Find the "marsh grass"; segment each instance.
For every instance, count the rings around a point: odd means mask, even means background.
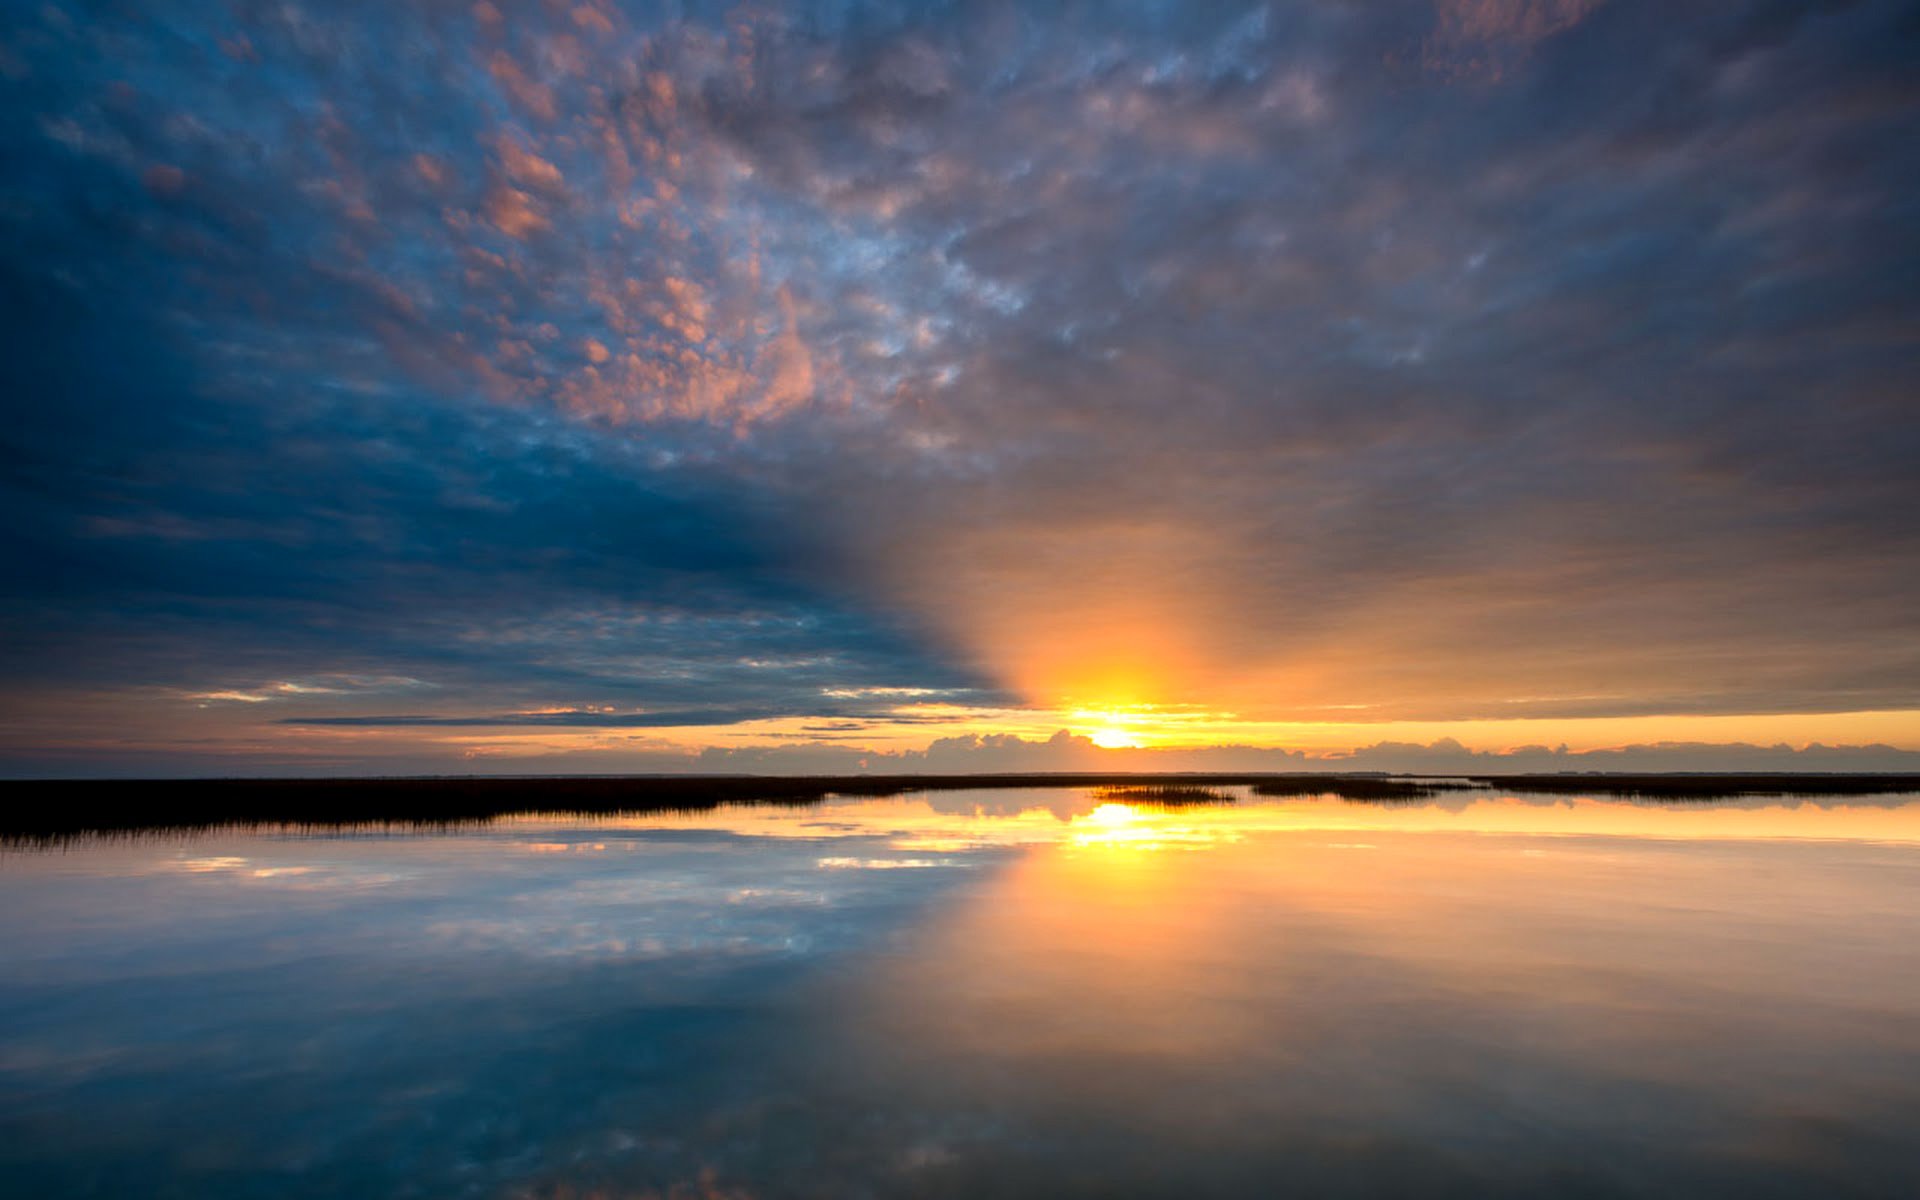
[[[1217,788],[1190,784],[1147,784],[1143,785],[1108,785],[1096,789],[1096,798],[1104,802],[1166,807],[1236,803],[1233,795]]]
[[[1734,774],[1612,774],[1478,775],[1468,778],[1468,785],[1500,791],[1683,800],[1707,800],[1769,795],[1798,796],[1857,796],[1920,792],[1920,776],[1909,774],[1846,774],[1738,773]]]
[[[941,790],[1079,787],[1102,789],[1103,798],[1162,805],[1231,803],[1223,787],[1249,784],[1257,797],[1337,796],[1351,801],[1414,802],[1461,790],[1611,796],[1650,800],[1700,801],[1756,795],[1847,796],[1920,792],[1920,775],[1508,775],[1443,778],[1324,774],[1025,774],[988,775],[521,777],[11,781],[0,783],[0,844],[31,847],[58,844],[79,838],[189,834],[224,828],[279,828],[316,833],[400,833],[471,827],[506,817],[540,814],[586,817],[706,812],[724,805],[808,806],[837,795],[880,797]]]
[[[1471,789],[1478,785],[1462,780],[1416,780],[1390,777],[1328,775],[1324,776],[1293,776],[1264,780],[1253,785],[1253,794],[1265,797],[1295,797],[1328,794],[1351,800],[1378,801],[1410,801],[1430,798],[1444,792]]]

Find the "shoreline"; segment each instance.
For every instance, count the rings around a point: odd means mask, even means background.
[[[1702,801],[1769,795],[1824,797],[1920,793],[1920,775],[1762,773],[1415,775],[1250,772],[1246,773],[1058,773],[819,776],[429,776],[389,777],[21,780],[0,782],[0,839],[32,842],[81,836],[273,825],[333,827],[470,823],[538,812],[583,816],[708,811],[729,804],[809,806],[837,795],[878,798],[933,791],[1085,787],[1139,790],[1251,786],[1256,798],[1328,795],[1354,802],[1412,802],[1470,790],[1651,800]]]

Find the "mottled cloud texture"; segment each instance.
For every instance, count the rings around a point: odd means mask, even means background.
[[[115,764],[432,765],[498,738],[595,730],[579,762],[611,766],[801,742],[823,754],[925,752],[930,737],[1031,728],[1033,714],[1151,705],[1254,722],[1560,720],[1920,710],[1920,25],[1910,4],[1523,0],[1243,5],[658,5],[159,1],[10,6],[0,18],[0,364],[5,760],[19,771]]]

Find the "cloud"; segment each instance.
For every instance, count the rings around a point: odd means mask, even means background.
[[[1916,149],[1910,27],[1901,4],[1668,6],[1631,0],[1477,0],[1473,3],[1101,10],[1016,22],[987,7],[775,6],[723,20],[549,4],[245,9],[180,2],[143,18],[5,16],[4,153],[0,295],[10,689],[86,688],[92,730],[114,727],[143,688],[230,694],[331,672],[418,677],[475,697],[419,717],[535,711],[846,713],[819,701],[825,687],[957,687],[1040,705],[1195,702],[1271,721],[1363,710],[1378,719],[1919,709],[1920,426],[1912,410]],[[311,716],[373,720],[398,709],[360,696]]]
[[[633,728],[711,727],[786,715],[781,713],[719,709],[627,713],[586,710],[569,710],[456,715],[407,714],[286,717],[279,722],[286,725],[379,727],[388,728],[423,727],[526,727]]]
[[[547,123],[555,120],[558,114],[554,90],[544,83],[530,76],[507,51],[495,51],[488,61],[488,71],[512,100],[529,115]]]
[[[1715,743],[1646,743],[1579,751],[1541,745],[1477,751],[1449,738],[1427,743],[1380,742],[1336,751],[1312,752],[1277,747],[1229,745],[1133,749],[1100,748],[1087,737],[1063,731],[1042,740],[1009,735],[972,735],[934,739],[925,749],[890,752],[824,743],[705,750],[696,761],[698,771],[754,773],[918,773],[941,774],[1046,772],[1382,772],[1420,774],[1606,772],[1920,772],[1920,751],[1877,744],[1859,745]]]
[[[1607,0],[1437,0],[1434,30],[1423,45],[1423,63],[1428,69],[1453,78],[1479,78],[1498,81],[1538,42],[1575,28]]]
[[[512,186],[501,185],[489,193],[486,209],[489,221],[510,238],[523,239],[534,233],[551,227],[551,222],[529,193]]]
[[[523,146],[516,136],[502,136],[497,143],[497,153],[502,168],[515,184],[552,193],[563,193],[565,186],[564,176],[555,165]]]

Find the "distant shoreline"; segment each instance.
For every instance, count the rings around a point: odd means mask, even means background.
[[[556,813],[583,816],[705,811],[729,804],[812,805],[833,796],[883,797],[929,791],[1067,787],[1212,787],[1249,785],[1262,796],[1329,795],[1353,801],[1410,801],[1470,789],[1684,801],[1763,795],[1846,796],[1920,792],[1920,774],[1648,773],[1441,775],[1242,773],[1020,773],[826,776],[481,776],[83,780],[21,780],[0,782],[0,839],[16,841],[58,840],[76,836],[274,825],[329,827],[470,823],[523,814]]]

